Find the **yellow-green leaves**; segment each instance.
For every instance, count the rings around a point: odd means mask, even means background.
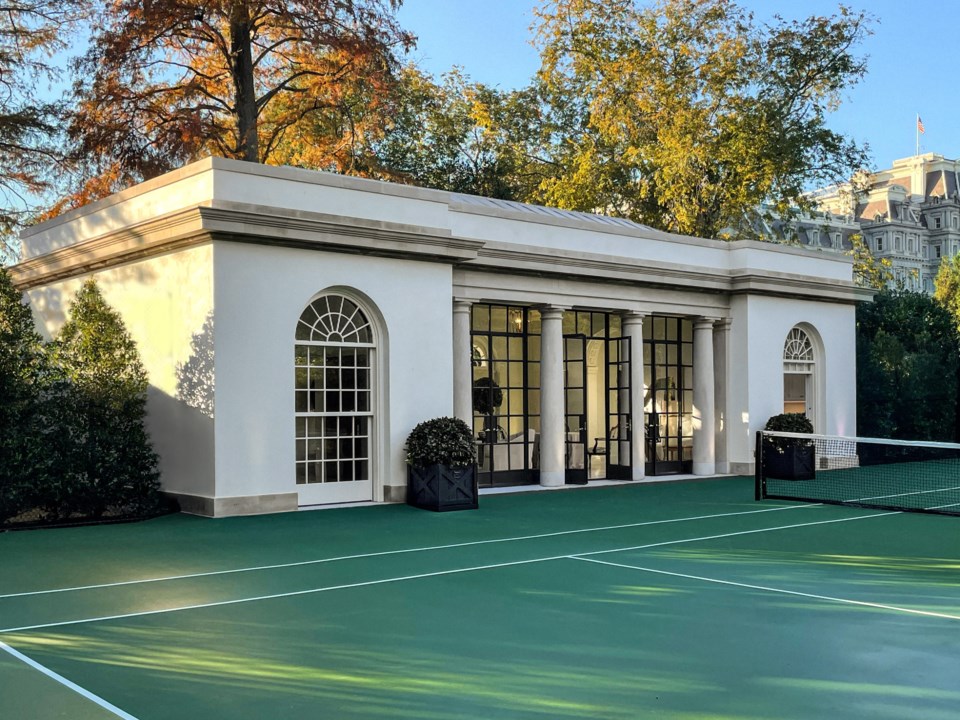
[[[937,302],[951,313],[960,332],[960,254],[955,256],[942,258],[939,270],[935,280],[935,291],[934,298]]]
[[[617,213],[669,231],[713,238],[742,224],[739,219],[765,201],[791,205],[811,182],[844,178],[864,162],[864,152],[851,141],[827,129],[824,119],[840,90],[852,86],[864,72],[865,64],[851,53],[868,30],[865,15],[849,13],[790,22],[778,19],[768,26],[758,26],[750,14],[730,0],[663,0],[648,6],[629,0],[556,0],[539,7],[537,37],[543,61],[539,76],[548,104],[579,108],[583,135],[560,142],[561,170],[540,189],[548,199],[569,208]]]
[[[875,258],[870,251],[866,243],[860,234],[856,234],[850,237],[853,247],[847,254],[851,256],[853,260],[854,277],[858,284],[879,290],[885,289],[893,278],[891,261],[886,258]]]

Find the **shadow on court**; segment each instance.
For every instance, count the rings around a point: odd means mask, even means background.
[[[0,535],[0,626],[65,622],[60,626],[0,633],[0,641],[134,718],[641,718],[954,718],[960,698],[960,661],[955,650],[960,631],[960,536],[956,518],[888,514],[845,508],[753,502],[748,478],[485,497],[478,512],[439,515],[390,506],[213,521],[174,516],[134,525]],[[0,690],[6,703],[33,709],[22,717],[112,717],[116,715],[0,652]],[[343,560],[146,583],[137,580],[332,559]],[[107,582],[131,584],[55,593],[45,591]]]

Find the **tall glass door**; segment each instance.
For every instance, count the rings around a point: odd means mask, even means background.
[[[645,429],[646,449],[646,474],[653,475],[692,472],[692,454],[693,334],[692,321],[686,318],[654,316],[644,327],[647,363],[644,369],[646,425]]]
[[[514,306],[476,303],[472,309],[472,353],[474,437],[477,443],[478,485],[485,487],[531,484],[538,481],[537,441],[539,430],[540,313],[536,309]]]
[[[564,336],[564,360],[565,438],[565,480],[567,484],[586,484],[588,479],[587,461],[587,339],[584,335]]]
[[[606,434],[606,477],[610,479],[628,479],[632,478],[631,465],[631,453],[632,431],[631,423],[630,378],[631,347],[629,337],[607,339],[606,366],[607,381]]]

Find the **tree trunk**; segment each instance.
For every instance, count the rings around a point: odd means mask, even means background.
[[[235,93],[235,107],[238,131],[238,149],[242,159],[251,162],[259,162],[259,154],[257,124],[257,112],[251,40],[251,26],[249,8],[246,1],[240,0],[233,4],[230,19],[230,34],[232,71]]]

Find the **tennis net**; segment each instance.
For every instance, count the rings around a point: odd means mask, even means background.
[[[849,505],[860,507],[960,515],[960,444],[833,436],[761,431],[756,435],[756,500],[775,499]]]

